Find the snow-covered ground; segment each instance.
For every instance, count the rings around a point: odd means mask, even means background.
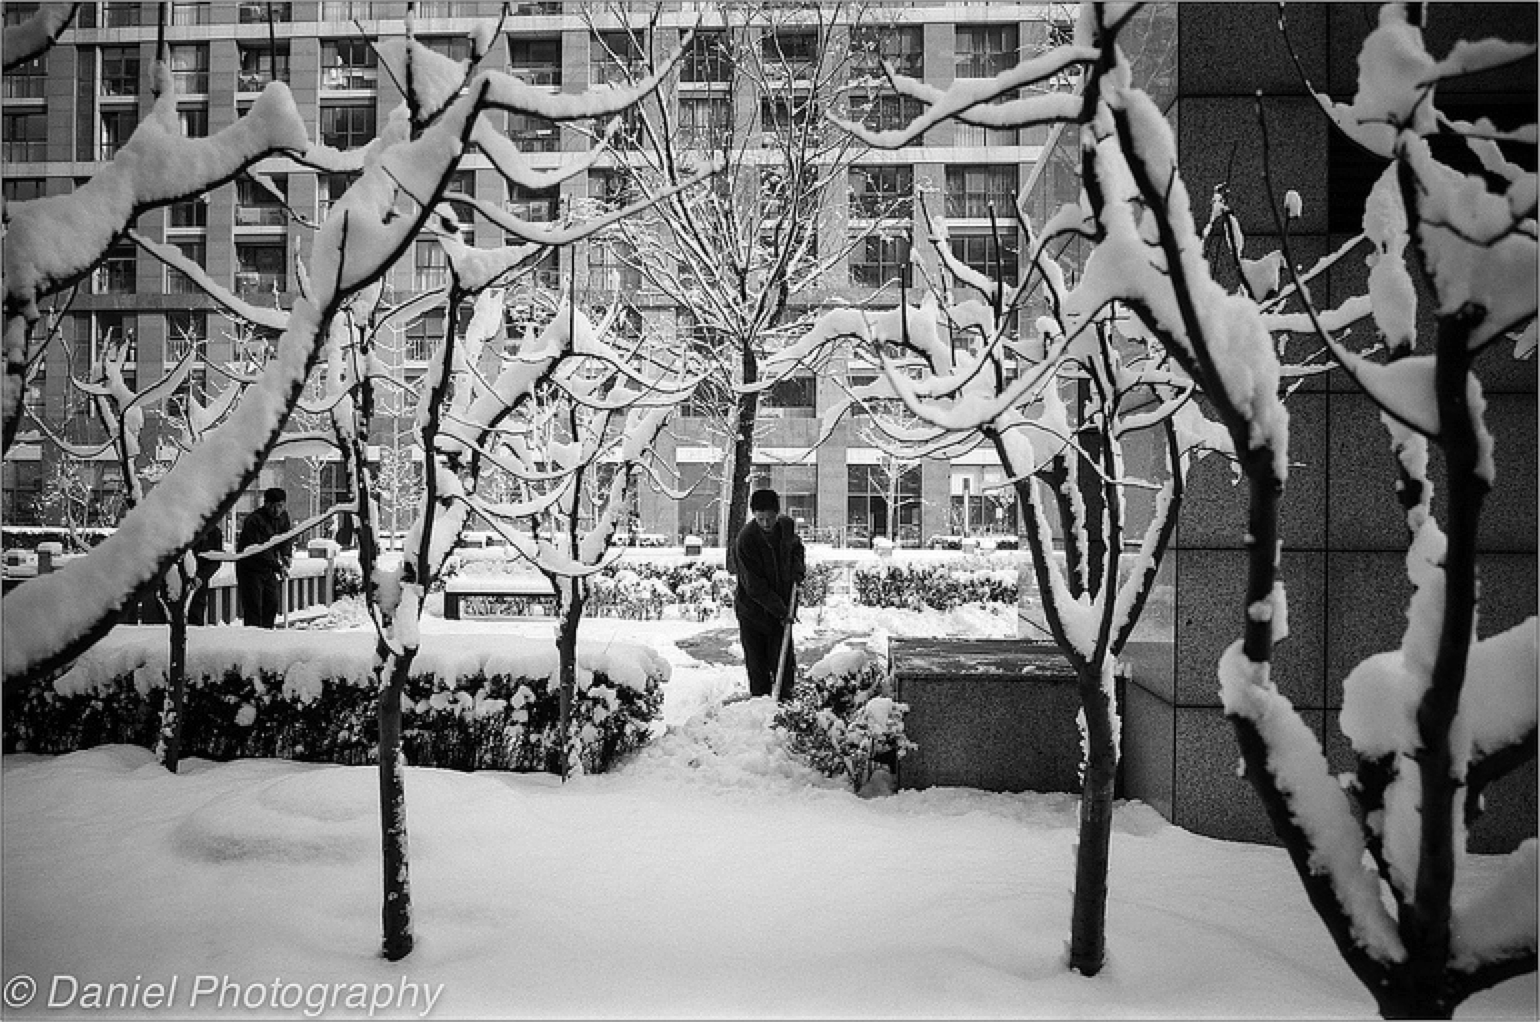
[[[740,666],[699,662],[677,645],[731,620],[584,621],[584,639],[646,642],[671,662],[663,738],[610,774],[562,782],[550,776],[409,769],[407,786],[417,950],[396,965],[378,958],[380,889],[375,770],[269,761],[190,762],[181,776],[166,775],[143,749],[116,745],[57,758],[6,756],[3,777],[3,970],[6,1017],[703,1017],[1374,1018],[1374,1003],[1340,962],[1280,849],[1210,840],[1169,825],[1144,804],[1120,804],[1112,849],[1108,967],[1090,980],[1065,969],[1077,804],[1073,797],[939,788],[863,800],[788,757],[770,724],[768,700],[722,701],[745,688]],[[819,632],[1011,635],[1015,612],[932,614],[844,607],[805,617],[798,634],[811,642]],[[1466,1003],[1466,1017],[1536,1018],[1536,978],[1529,975]],[[453,642],[456,633],[498,630],[517,643],[548,640],[549,621],[450,622],[428,615],[424,645]],[[1496,861],[1473,857],[1472,879]]]

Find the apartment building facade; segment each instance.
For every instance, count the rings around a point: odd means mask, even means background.
[[[150,107],[149,73],[163,32],[186,134],[210,135],[233,123],[271,80],[286,81],[317,140],[345,150],[369,143],[401,96],[369,42],[405,33],[405,0],[298,0],[288,3],[87,2],[59,45],[4,81],[4,198],[66,194],[112,158]],[[850,418],[819,444],[818,416],[843,394],[842,378],[825,374],[787,379],[764,396],[755,482],[775,486],[811,535],[841,543],[887,533],[914,545],[935,534],[1014,533],[1015,504],[996,459],[987,451],[956,461],[897,466],[869,441],[869,420]],[[928,131],[919,145],[860,154],[847,167],[849,190],[831,194],[833,221],[860,230],[873,215],[896,218],[853,245],[846,259],[798,301],[809,309],[830,301],[897,302],[899,281],[912,286],[910,251],[935,263],[907,202],[929,202],[950,220],[952,250],[973,266],[996,266],[989,210],[1007,210],[1038,159],[1047,132],[989,130],[950,123]],[[83,449],[106,438],[87,397],[74,387],[108,344],[129,344],[129,379],[150,380],[195,345],[209,365],[194,381],[205,392],[219,388],[222,371],[258,366],[271,339],[227,320],[193,282],[125,242],[58,309],[59,338],[28,386],[28,405],[54,434]],[[269,159],[257,171],[200,197],[143,215],[136,227],[149,239],[170,243],[247,301],[286,306],[294,299],[296,260],[304,258],[314,226],[349,183],[345,175],[320,174],[283,159]],[[653,20],[648,43],[663,52],[715,5],[681,2],[616,5],[548,0],[513,5],[483,66],[506,70],[537,86],[566,93],[611,80],[637,36],[624,30]],[[861,6],[859,14],[899,69],[935,85],[991,76],[1065,33],[1070,12],[1061,5],[913,1]],[[663,445],[690,496],[679,502],[645,491],[636,507],[636,528],[675,539],[690,533],[717,542],[723,447],[696,406],[676,418]],[[110,454],[74,460],[64,476],[55,444],[21,444],[5,462],[3,517],[15,525],[57,520],[61,483],[89,492],[90,524],[110,524],[123,487]],[[578,288],[596,305],[622,295],[643,329],[671,331],[682,313],[661,294],[649,291],[607,244],[587,243],[556,251],[522,287]],[[470,154],[451,185],[449,199],[474,196],[535,222],[558,220],[589,201],[606,201],[622,156],[603,156],[594,169],[539,194],[509,186],[481,154]],[[756,102],[723,92],[728,68],[688,60],[670,97],[683,132],[703,140]],[[451,58],[469,57],[473,29],[498,22],[504,6],[492,0],[416,2],[413,25],[418,40]],[[345,491],[339,462],[279,456],[265,468],[261,485],[286,485],[299,512],[322,510]],[[554,167],[594,144],[587,132],[530,117],[511,116],[504,128],[536,167]],[[396,264],[387,281],[396,297],[443,285],[449,272],[439,244],[425,236]],[[409,382],[421,374],[444,313],[416,320],[385,340],[384,351]],[[382,461],[406,479],[413,459],[408,410],[401,404],[384,408],[375,438]],[[457,204],[468,240],[501,244],[501,230]],[[913,112],[896,104],[874,111],[881,127],[897,126]],[[778,57],[796,60],[794,32],[775,39]],[[24,19],[36,4],[6,3],[7,22]],[[858,382],[874,368],[840,367],[844,379]]]

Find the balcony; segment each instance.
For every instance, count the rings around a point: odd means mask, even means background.
[[[135,288],[136,264],[132,259],[121,261],[109,261],[96,268],[92,275],[94,294],[134,294]]]
[[[322,80],[322,88],[331,91],[346,91],[350,90],[369,91],[376,89],[378,81],[378,69],[371,67],[335,67],[324,70]]]
[[[510,74],[521,79],[526,83],[533,86],[558,87],[562,84],[562,70],[559,65],[547,64],[527,64],[523,65],[512,65],[509,69]]]
[[[252,297],[264,294],[281,293],[287,290],[286,273],[268,273],[249,271],[239,271],[234,274],[235,292],[242,297]]]
[[[280,205],[236,205],[234,223],[236,227],[270,228],[274,227],[281,228],[287,225],[287,211]]]
[[[262,24],[268,22],[269,16],[273,22],[289,22],[292,16],[292,4],[288,2],[240,2],[238,10],[238,21],[242,24]]]

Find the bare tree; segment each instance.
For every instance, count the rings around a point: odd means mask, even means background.
[[[1349,679],[1342,720],[1360,764],[1350,792],[1329,772],[1317,738],[1271,681],[1271,647],[1287,634],[1287,605],[1279,572],[1279,510],[1289,469],[1283,375],[1270,329],[1280,325],[1247,286],[1231,293],[1214,281],[1180,172],[1171,128],[1149,97],[1134,87],[1117,38],[1131,14],[1111,5],[1084,6],[1073,43],[1001,76],[990,89],[941,92],[895,75],[894,88],[931,104],[920,123],[949,115],[1006,125],[1072,120],[1081,126],[1085,208],[1061,211],[1044,234],[1064,226],[1095,242],[1079,282],[1059,305],[1065,325],[1091,323],[1113,299],[1135,312],[1137,326],[1204,395],[1224,425],[1248,485],[1248,567],[1242,637],[1224,654],[1218,670],[1225,709],[1236,729],[1247,771],[1339,952],[1387,1017],[1447,1017],[1469,994],[1536,968],[1536,841],[1524,841],[1494,885],[1458,906],[1452,895],[1468,823],[1487,783],[1535,755],[1535,618],[1501,635],[1477,639],[1476,526],[1492,480],[1492,436],[1483,422],[1484,401],[1472,369],[1477,356],[1535,320],[1537,256],[1533,174],[1503,154],[1499,141],[1533,142],[1533,124],[1514,134],[1443,116],[1434,99],[1438,81],[1532,58],[1535,49],[1491,40],[1461,44],[1441,61],[1426,53],[1418,23],[1423,6],[1387,4],[1360,57],[1360,90],[1351,105],[1321,101],[1341,129],[1391,162],[1365,210],[1365,233],[1372,246],[1369,297],[1318,313],[1308,301],[1308,280],[1292,282],[1318,335],[1383,410],[1402,472],[1401,491],[1412,539],[1407,566],[1416,590],[1399,650],[1369,658]],[[1081,98],[978,106],[1051,64],[1082,60],[1088,70]],[[1380,364],[1353,353],[1339,341],[1341,325],[1370,311],[1392,357]],[[1437,303],[1433,354],[1415,355],[1412,272],[1421,274]],[[1462,174],[1434,158],[1426,137],[1442,130],[1461,138],[1483,173]],[[1432,516],[1428,442],[1444,451],[1448,532]],[[1281,208],[1297,214],[1299,200],[1291,194]]]
[[[625,220],[604,240],[614,262],[685,313],[678,327],[710,369],[692,403],[725,455],[718,527],[726,544],[746,520],[762,394],[777,381],[762,369],[764,356],[805,331],[852,249],[877,233],[881,220],[907,208],[909,194],[877,195],[862,213],[869,222],[847,225],[836,216],[852,167],[867,148],[848,134],[831,130],[823,115],[834,111],[872,121],[891,113],[873,89],[885,31],[891,28],[863,3],[788,5],[755,0],[719,3],[696,28],[677,77],[629,114],[616,147],[615,196],[655,196],[712,159],[722,168],[710,189],[656,204],[649,215]],[[592,4],[587,12],[597,63],[608,63],[619,78],[654,71],[651,55],[659,46],[661,3],[639,10],[634,4]]]

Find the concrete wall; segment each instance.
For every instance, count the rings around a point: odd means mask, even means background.
[[[1320,735],[1334,771],[1352,769],[1351,752],[1337,725],[1343,678],[1364,656],[1399,645],[1410,588],[1403,566],[1407,531],[1394,495],[1395,467],[1377,412],[1344,375],[1334,374],[1308,382],[1289,398],[1292,466],[1283,505],[1283,573],[1289,596],[1291,636],[1277,648],[1274,679]],[[1148,802],[1178,825],[1217,837],[1272,842],[1275,836],[1249,783],[1238,775],[1239,747],[1219,705],[1216,665],[1221,650],[1240,634],[1245,498],[1228,465],[1212,458],[1195,469],[1165,579],[1176,591],[1171,631],[1131,650],[1135,667],[1125,712],[1126,794]],[[1290,59],[1271,4],[1179,3],[1178,98],[1173,109],[1186,184],[1197,208],[1226,180],[1255,255],[1272,248],[1255,90],[1262,89],[1275,195],[1292,188],[1304,198],[1304,216],[1293,239],[1296,263],[1308,264],[1351,237],[1344,226],[1363,200],[1357,189],[1376,172],[1332,139]],[[1476,368],[1489,397],[1488,423],[1497,438],[1497,484],[1485,508],[1480,536],[1482,592],[1479,634],[1490,635],[1536,613],[1536,362],[1513,360],[1511,345],[1488,351]],[[1359,45],[1374,21],[1374,7],[1291,3],[1286,9],[1293,46],[1312,82],[1344,99],[1352,93]],[[1464,4],[1433,9],[1429,50],[1442,55],[1456,36],[1534,41],[1536,11],[1532,5]],[[1533,764],[1488,789],[1488,813],[1472,831],[1475,851],[1505,850],[1536,831],[1536,787]],[[1533,60],[1506,74],[1482,76],[1441,85],[1440,101],[1463,89],[1471,100],[1525,96],[1533,118]],[[1315,295],[1321,305],[1333,305],[1364,287],[1362,258],[1353,257]],[[1431,337],[1430,302],[1419,304],[1424,337]],[[1441,479],[1440,460],[1434,455],[1433,479]],[[1442,515],[1446,503],[1436,494],[1435,513]]]

